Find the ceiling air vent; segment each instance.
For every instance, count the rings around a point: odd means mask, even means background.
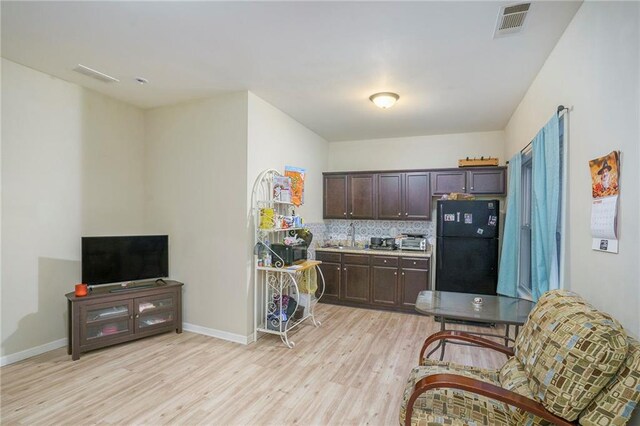
[[[80,64],[72,70],[82,74],[88,76],[106,83],[119,82],[119,80],[106,74],[100,72],[93,69]]]
[[[496,27],[494,35],[494,38],[516,33],[521,31],[524,25],[525,19],[532,3],[523,3],[514,5],[501,7],[499,13]]]

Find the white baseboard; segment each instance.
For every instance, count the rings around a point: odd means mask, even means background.
[[[46,352],[67,346],[68,342],[68,338],[63,338],[58,340],[22,351],[4,356],[0,357],[0,366],[3,366],[15,363],[31,357],[39,355]],[[200,334],[246,345],[253,342],[253,334],[246,336],[209,328],[187,323],[183,323],[183,330]]]
[[[253,334],[246,336],[210,328],[200,326],[188,323],[183,323],[183,330],[217,338],[224,340],[242,344],[246,345],[253,342]]]
[[[58,340],[51,342],[35,347],[22,351],[4,356],[0,357],[0,366],[3,366],[21,361],[28,358],[53,350],[63,347],[67,346],[68,342],[68,338],[63,338]]]

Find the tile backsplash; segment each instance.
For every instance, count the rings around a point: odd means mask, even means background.
[[[406,233],[423,234],[430,237],[435,235],[435,222],[429,221],[398,221],[364,220],[326,220],[322,223],[305,224],[311,231],[314,235],[314,242],[321,244],[326,240],[349,240],[348,231],[350,223],[354,223],[356,234],[356,241],[366,243],[368,243],[370,237],[388,237],[395,236],[401,233]]]
[[[322,245],[325,239],[326,231],[326,227],[324,223],[305,223],[304,227],[308,228],[313,235],[313,239],[311,244],[308,249],[310,253],[310,258],[315,260],[315,247],[318,245]]]
[[[389,237],[404,233],[424,234],[427,238],[431,237],[435,237],[435,222],[429,221],[390,221],[368,220],[327,220],[323,223],[306,223],[303,225],[313,233],[313,242],[309,248],[310,258],[315,258],[315,247],[323,245],[324,242],[330,240],[332,241],[349,240],[348,231],[350,223],[354,223],[356,234],[356,242],[364,244],[368,244],[371,237]]]

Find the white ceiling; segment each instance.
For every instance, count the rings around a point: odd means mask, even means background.
[[[503,129],[517,105],[581,3],[574,1],[546,1],[533,3],[522,33],[494,40],[492,36],[500,6],[514,2],[164,2],[2,2],[2,57],[144,108],[209,97],[228,91],[250,90],[330,141],[497,130]],[[400,101],[390,110],[379,110],[367,98],[380,90],[400,93]],[[79,63],[121,79],[120,83],[106,84],[71,71]],[[146,77],[151,82],[143,86],[133,81],[136,76]]]

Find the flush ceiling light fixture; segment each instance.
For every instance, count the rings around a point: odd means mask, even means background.
[[[382,92],[371,95],[369,98],[375,105],[382,109],[387,109],[391,107],[396,103],[399,98],[398,94],[390,92]]]

